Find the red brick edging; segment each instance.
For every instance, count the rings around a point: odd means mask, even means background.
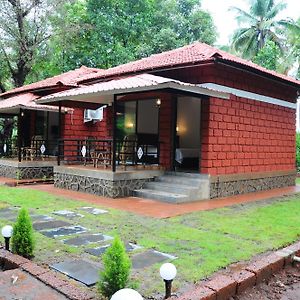
[[[172,297],[171,300],[228,300],[229,298],[242,293],[247,289],[269,278],[271,275],[280,271],[287,265],[292,263],[292,257],[295,255],[300,256],[300,242],[296,243],[257,260],[245,267],[240,271],[233,272],[226,275],[218,275],[208,281],[202,282],[192,290],[179,297]]]
[[[93,298],[91,294],[85,292],[64,279],[59,277],[56,272],[48,269],[43,268],[39,266],[33,262],[25,258],[18,255],[13,254],[3,249],[0,249],[0,260],[4,261],[5,268],[9,269],[18,268],[29,273],[31,275],[70,299],[73,300],[88,300]]]

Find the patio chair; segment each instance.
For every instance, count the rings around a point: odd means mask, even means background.
[[[94,167],[97,168],[98,168],[99,165],[106,167],[105,168],[111,165],[111,159],[112,155],[111,150],[112,152],[111,145],[109,144],[103,143],[99,145],[97,145],[97,141],[91,141],[94,142],[89,145],[90,149],[89,151],[92,162]]]
[[[40,149],[41,147],[45,142],[45,141],[42,136],[38,135],[34,136],[33,136],[31,140],[31,144],[30,147],[25,147],[21,148],[22,153],[23,155],[23,159],[25,160],[29,160],[33,161],[35,158],[39,156],[44,160],[44,155],[42,154]]]
[[[137,141],[137,135],[135,134],[129,134],[131,135],[126,135],[123,140],[119,154],[119,160],[120,164],[124,165],[125,168],[127,164],[130,163],[133,165],[135,162],[136,153]]]

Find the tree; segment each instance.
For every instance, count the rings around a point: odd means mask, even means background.
[[[248,12],[236,7],[230,8],[238,14],[236,18],[239,24],[245,26],[237,29],[234,33],[232,39],[232,46],[235,51],[240,51],[245,58],[252,58],[263,48],[268,40],[273,41],[280,50],[283,51],[283,44],[281,35],[282,31],[288,28],[293,28],[299,30],[299,27],[291,20],[278,20],[278,14],[286,8],[286,2],[280,2],[276,3],[274,0],[250,0],[250,7]]]
[[[202,10],[198,0],[105,0],[101,1],[95,0],[82,1],[78,0],[71,5],[65,5],[57,17],[51,21],[54,28],[54,34],[50,41],[50,48],[51,58],[47,60],[47,69],[54,69],[58,67],[62,72],[83,64],[92,67],[107,68],[145,57],[155,53],[172,49],[198,40],[212,44],[216,38],[215,28],[211,16]]]
[[[13,227],[12,244],[12,251],[17,254],[21,255],[27,258],[29,258],[33,257],[34,246],[33,233],[32,223],[27,209],[23,208],[22,208],[19,213],[17,220]]]
[[[23,85],[34,64],[40,48],[45,44],[50,35],[49,16],[53,13],[53,9],[60,0],[1,0],[0,5],[0,59],[5,65],[5,73],[1,72],[0,79],[0,87],[2,91],[5,90],[6,81],[9,77],[13,85],[18,87]]]
[[[258,51],[258,52],[255,57],[254,55],[253,62],[254,62],[268,69],[276,71],[279,67],[280,62],[279,60],[281,55],[279,47],[272,41],[267,41],[264,47]]]
[[[107,250],[103,256],[103,261],[104,269],[100,275],[100,280],[98,284],[99,291],[105,296],[110,298],[114,293],[121,289],[126,287],[129,278],[131,263],[125,249],[125,247],[121,240],[117,236],[113,242],[111,246]]]

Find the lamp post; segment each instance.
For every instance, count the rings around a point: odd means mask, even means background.
[[[1,231],[3,238],[4,236],[5,242],[5,250],[9,251],[9,241],[12,235],[13,231],[13,227],[9,225],[7,225],[3,227]]]
[[[125,288],[116,292],[111,298],[111,300],[143,300],[142,296],[136,291],[132,289],[126,288]]]
[[[176,277],[177,271],[176,266],[171,263],[164,263],[160,268],[160,274],[165,283],[165,299],[170,298],[171,296],[172,282],[175,277]]]

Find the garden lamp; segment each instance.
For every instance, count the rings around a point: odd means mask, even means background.
[[[136,291],[132,289],[126,288],[125,288],[116,292],[111,298],[111,300],[143,300],[142,296]]]
[[[12,235],[13,231],[13,227],[9,225],[7,225],[3,227],[1,232],[3,237],[4,237],[5,241],[5,250],[9,251],[9,241]]]
[[[170,298],[171,296],[172,280],[176,277],[177,271],[176,266],[171,263],[164,263],[160,268],[160,274],[165,283],[165,299]]]

